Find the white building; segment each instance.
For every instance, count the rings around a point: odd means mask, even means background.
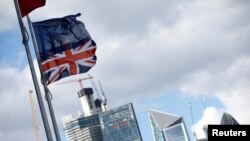
[[[102,100],[98,99],[94,100],[93,93],[93,89],[91,88],[82,88],[78,93],[83,110],[83,114],[79,114],[76,118],[71,115],[62,118],[63,127],[68,141],[102,141],[102,134],[98,113],[100,113],[103,111],[102,107]]]

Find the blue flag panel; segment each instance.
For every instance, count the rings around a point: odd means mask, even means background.
[[[88,72],[90,68],[92,68],[96,63],[96,56],[95,54],[96,50],[96,46],[95,42],[94,42],[86,29],[84,24],[75,18],[81,15],[79,14],[75,15],[71,15],[61,18],[56,18],[38,22],[34,22],[32,23],[37,42],[39,52],[42,64],[40,64],[43,71],[44,71],[46,78],[46,83],[49,84],[62,78],[72,75]]]

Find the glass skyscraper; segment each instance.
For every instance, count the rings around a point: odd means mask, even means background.
[[[132,103],[124,105],[108,110],[106,109],[106,105],[101,102],[103,101],[98,99],[94,100],[93,94],[93,90],[90,88],[84,88],[77,93],[79,97],[83,108],[83,114],[79,114],[77,118],[74,118],[73,115],[70,115],[62,118],[63,125],[67,140],[70,141],[142,141],[142,140],[138,124],[136,118]]]
[[[75,118],[71,115],[67,116],[63,118],[63,124],[66,135],[68,141],[142,141],[142,139],[137,121],[133,107],[132,103],[128,103],[130,104],[123,105],[100,113],[95,115],[87,116],[80,116],[77,118]]]
[[[81,102],[83,110],[83,114],[79,114],[77,118],[75,118],[71,115],[62,118],[64,130],[68,141],[102,141],[102,135],[99,117],[99,113],[103,111],[101,107],[102,107],[102,101],[98,99],[94,99],[93,93],[93,89],[91,88],[83,88],[78,92],[78,96]]]
[[[99,115],[102,132],[103,137],[103,141],[142,141],[141,135],[137,121],[134,111],[132,103],[131,103],[124,105],[104,112]]]
[[[230,114],[225,112],[222,117],[221,120],[221,125],[239,125],[239,124],[234,117],[230,115]]]
[[[98,115],[87,116],[85,117],[81,116],[77,118],[75,118],[71,115],[68,116],[63,118],[63,125],[68,141],[103,141],[102,136],[99,119]]]
[[[149,116],[153,133],[155,141],[190,141],[186,127],[184,121],[184,119],[180,116],[175,115],[163,112],[158,111],[156,110],[150,109],[149,114]]]

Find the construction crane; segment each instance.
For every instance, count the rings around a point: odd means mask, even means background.
[[[93,80],[93,78],[89,73],[89,78],[91,78],[91,82],[96,93],[99,99],[100,98],[101,98],[96,86]]]
[[[98,96],[102,101],[102,103],[104,107],[103,106],[105,112],[107,109],[107,100],[101,85],[99,80],[98,79],[99,86],[101,90],[102,98],[100,95],[94,82],[92,78],[91,79],[91,81],[94,88]],[[89,73],[89,77],[91,77],[91,76]]]
[[[91,77],[86,78],[82,78],[74,80],[64,82],[60,83],[56,83],[58,84],[56,85],[63,84],[74,82],[79,82],[81,89],[83,88],[82,82],[83,80],[92,79],[94,77],[89,76]]]
[[[107,100],[101,85],[100,81],[98,79],[98,81],[102,94],[103,103],[105,107],[105,110],[107,110]]]
[[[33,91],[31,90],[29,90],[29,97],[32,110],[32,115],[34,124],[36,139],[36,141],[40,141],[40,134],[39,127],[36,114],[36,111],[32,95]]]

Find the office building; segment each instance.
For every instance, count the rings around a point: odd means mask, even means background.
[[[82,105],[83,110],[83,114],[77,114],[79,115],[75,118],[71,115],[62,118],[63,126],[66,136],[66,137],[68,141],[102,141],[102,134],[100,125],[99,116],[98,114],[102,112],[102,100],[98,99],[94,100],[93,93],[93,89],[91,88],[83,88],[78,92],[78,96]]]
[[[225,112],[222,117],[221,119],[221,123],[219,124],[224,125],[239,125],[239,124],[234,117],[230,115],[230,114]]]
[[[63,118],[63,126],[65,131],[66,137],[68,141],[103,141],[102,136],[99,119],[98,115],[85,116],[81,116],[77,118],[75,118],[71,115],[70,115]]]
[[[69,141],[74,141],[83,140],[83,139],[80,129],[77,119],[74,118],[73,115],[69,115],[67,116],[62,118],[63,127],[66,135],[66,137],[68,140]]]
[[[98,98],[94,100],[94,96],[93,95],[94,93],[92,88],[85,88],[81,89],[78,93],[78,96],[80,100],[82,107],[83,111],[83,115],[85,116],[89,116],[95,114],[101,113],[103,110],[103,105],[102,107],[103,101],[99,99]]]
[[[138,124],[136,118],[132,103],[124,105],[108,110],[106,106],[107,101],[104,94],[102,100],[98,99],[94,100],[93,92],[93,88],[83,88],[78,92],[78,96],[81,102],[83,110],[83,114],[79,114],[75,119],[73,115],[70,115],[62,118],[63,126],[66,135],[67,141],[142,141],[142,140]]]
[[[184,120],[181,116],[179,116],[163,112],[152,109],[150,109],[149,112],[149,116],[153,134],[154,136],[154,141],[190,141],[186,127]]]
[[[108,110],[100,114],[100,120],[103,138],[103,141],[142,141],[141,133],[140,132],[135,113],[133,107],[132,103],[124,105]]]

